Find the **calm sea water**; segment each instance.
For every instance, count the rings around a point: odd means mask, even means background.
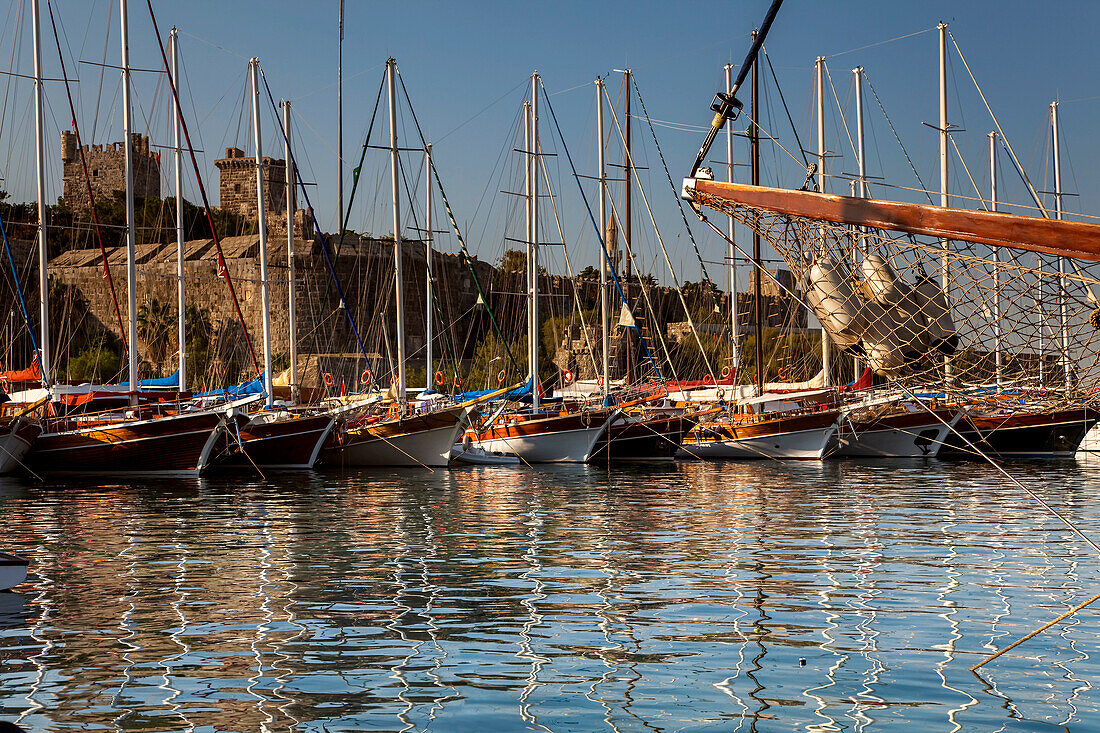
[[[0,593],[0,716],[33,731],[116,730],[212,731],[489,730],[591,731],[1100,730],[1099,607],[1042,634],[973,675],[969,665],[1100,590],[1098,557],[987,466],[930,462],[758,463],[686,463],[606,471],[589,467],[299,474],[259,478],[248,474],[191,481],[48,483],[6,478],[0,485],[0,547],[29,555],[33,574],[15,593]],[[1100,463],[1015,464],[1010,469],[1094,536],[1100,538]]]

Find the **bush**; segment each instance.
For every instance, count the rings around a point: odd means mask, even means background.
[[[118,376],[121,362],[119,355],[114,351],[103,346],[94,346],[86,349],[76,356],[70,359],[68,367],[69,378],[77,382],[106,383],[113,380]]]

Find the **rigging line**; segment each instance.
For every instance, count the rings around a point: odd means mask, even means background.
[[[951,135],[949,131],[947,136],[951,143],[971,183],[974,188],[979,200],[983,207],[988,211],[988,206],[985,201],[978,186],[973,178],[965,161],[952,135]]]
[[[457,126],[453,128],[435,141],[438,144],[468,124],[520,88],[526,85],[527,81],[524,80],[488,104],[480,110]]]
[[[802,156],[803,162],[809,168],[809,162],[806,155],[805,149],[801,143],[797,130],[797,127],[794,122],[771,62],[766,50],[766,47],[762,46],[761,49],[767,62],[769,69],[792,130],[797,146]]]
[[[691,242],[701,268],[701,273],[704,280],[710,285],[714,285],[705,267],[701,253],[690,226],[683,206],[683,202],[679,195],[674,183],[673,183],[669,169],[653,127],[650,124],[649,128],[662,164],[666,177],[675,196],[685,229]],[[635,78],[631,74],[631,82],[643,112],[648,122],[648,114],[644,100],[637,85]],[[718,303],[711,289],[712,301],[712,305],[717,309]],[[616,117],[616,128],[622,133]],[[634,167],[633,160],[631,160],[630,165],[633,170]],[[641,185],[640,176],[639,178],[639,188]],[[635,177],[638,177],[635,169]],[[643,198],[646,197],[642,192]]]
[[[187,36],[211,47],[224,52],[237,58],[245,61],[249,61],[249,58],[236,52],[226,48],[206,39],[192,33],[186,31],[178,30],[178,34]]]
[[[543,157],[539,155],[539,167],[542,172],[547,191],[550,195],[550,201],[560,239],[563,243],[562,251],[564,260],[572,285],[574,299],[588,351],[592,364],[594,373],[600,373],[595,357],[595,350],[589,338],[587,327],[584,317],[584,312],[579,298],[577,285],[578,281],[574,274],[568,255],[567,247],[564,246],[565,237],[556,202],[556,198],[553,194],[549,177]],[[537,141],[538,149],[541,154],[541,141]],[[602,324],[605,328],[607,324]]]
[[[470,254],[463,236],[459,228],[433,157],[431,171],[444,204],[446,213],[460,245],[462,257],[470,272],[478,294],[484,304],[494,331],[500,340],[514,369],[519,370],[518,364],[507,341],[502,332],[496,317],[484,293],[474,266],[474,259]],[[413,107],[401,74],[399,70],[397,74],[422,146],[426,146],[426,140]]]
[[[337,256],[339,256],[339,251],[342,244],[342,236],[347,229],[347,227],[360,178],[360,175],[380,105],[380,100],[385,84],[385,75],[380,83],[373,112],[364,141],[358,165],[352,169],[353,179],[347,209],[340,227],[341,240],[337,246]],[[339,165],[345,165],[342,160]]]
[[[35,334],[35,330],[32,325],[27,312],[25,301],[19,281],[19,277],[13,259],[9,241],[2,217],[0,217],[0,235],[2,235],[4,246],[22,313],[25,321],[36,356],[36,360],[41,364],[40,353]]]
[[[67,77],[66,69],[56,25],[51,0],[47,0],[47,7],[57,47],[62,75],[64,80],[76,143],[80,156],[94,228],[100,251],[104,275],[107,280],[120,330],[123,352],[128,352],[126,331],[121,314],[120,307],[99,222],[98,214],[85,152],[82,142],[74,104]],[[130,145],[132,141],[126,140],[123,144]]]
[[[584,189],[568,148],[548,95],[544,99],[550,112],[572,172],[591,222],[597,231],[597,236],[608,262],[612,261],[610,255],[602,228],[597,222],[591,207],[584,193]],[[636,323],[632,327],[638,336],[646,356],[659,379],[663,379],[660,368],[649,349],[644,336]],[[615,271],[611,268],[611,274],[622,302],[626,305],[626,299],[620,279]],[[540,78],[540,86],[545,87]]]
[[[876,47],[930,32],[938,28],[934,26],[932,27],[893,38],[854,48],[830,54],[828,58],[844,55],[858,51]]]
[[[1040,200],[1034,188],[1018,160],[1008,139],[1003,132],[999,122],[961,51],[959,45],[951,32],[950,28],[946,28],[947,32],[950,37],[955,48],[979,94],[996,127],[998,132],[1001,136],[1002,142],[1016,166],[1026,185],[1036,201],[1045,218],[1050,218],[1046,209]]]
[[[865,69],[863,75],[873,96],[889,126],[919,184],[922,189],[927,189],[897,132],[882,103]],[[931,194],[927,190],[923,190],[930,203],[934,204]]]
[[[169,83],[177,107],[180,111],[179,118],[180,126],[184,134],[189,152],[213,241],[218,254],[217,258],[219,273],[226,283],[254,366],[257,372],[261,371],[253,344],[225,261],[220,239],[215,226],[211,209],[186,122],[179,100],[179,95],[175,80],[167,73]],[[159,29],[152,6],[152,0],[147,0],[147,5],[166,73],[170,68]]]

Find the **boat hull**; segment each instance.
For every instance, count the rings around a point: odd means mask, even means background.
[[[7,590],[21,584],[26,579],[27,575],[28,561],[24,558],[20,556],[8,553],[0,553],[0,590]]]
[[[969,416],[960,423],[959,433],[981,450],[995,457],[1014,459],[1060,459],[1073,457],[1087,432],[1100,421],[1100,412],[1092,408],[1080,408],[1040,411],[1002,416]],[[953,433],[947,437],[939,457],[964,458],[977,458],[968,444],[957,434]]]
[[[452,409],[380,423],[366,427],[339,432],[323,451],[324,465],[347,467],[385,466],[430,467],[445,467],[449,465],[452,449],[465,425],[466,409]]]
[[[869,420],[842,420],[833,440],[828,456],[840,458],[871,457],[937,457],[952,427],[960,420],[962,413],[956,410],[938,409],[934,415],[926,411],[891,415]]]
[[[684,458],[721,459],[758,459],[765,458],[789,460],[821,460],[825,455],[837,427],[839,415],[836,411],[826,411],[738,425],[722,424],[716,428],[690,436],[677,455]]]
[[[491,453],[495,452],[516,454],[525,463],[587,463],[593,455],[597,442],[605,432],[610,415],[608,411],[593,411],[582,413],[571,413],[540,418],[523,420],[495,426],[471,436],[474,444]]]
[[[17,418],[7,433],[0,436],[0,474],[8,474],[26,466],[25,460],[34,443],[42,431],[41,425],[36,422],[24,421]]]
[[[694,419],[677,415],[638,419],[632,416],[625,416],[622,422],[613,423],[599,440],[590,462],[666,462],[673,461],[686,435],[697,424]]]
[[[239,428],[240,448],[224,465],[237,467],[248,466],[282,469],[309,469],[314,466],[335,423],[329,414],[255,423],[251,422]],[[237,438],[233,436],[230,442],[235,443]]]
[[[27,456],[29,465],[34,471],[42,473],[93,474],[195,475],[208,468],[216,441],[225,428],[227,418],[219,412],[206,411],[142,420],[111,423],[75,429],[41,433]]]

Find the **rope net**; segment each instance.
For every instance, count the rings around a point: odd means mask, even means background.
[[[913,391],[942,392],[971,398],[994,385],[1052,407],[1100,404],[1100,309],[1093,293],[1100,280],[1087,270],[1088,262],[954,240],[946,242],[872,228],[862,228],[763,210],[697,191],[695,201],[733,217],[770,243],[797,279],[801,298],[831,337],[835,363],[842,360],[836,351],[857,359],[878,374]]]

